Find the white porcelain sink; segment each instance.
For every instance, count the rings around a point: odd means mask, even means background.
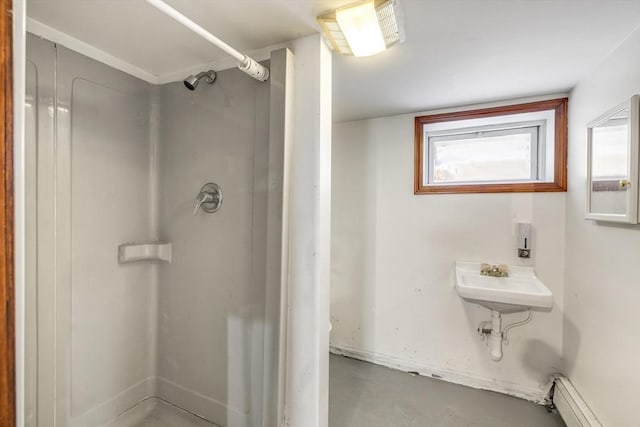
[[[460,297],[469,302],[475,303],[504,314],[530,310],[550,310],[553,304],[552,292],[537,278],[532,267],[509,266],[509,277],[491,277],[480,274],[480,263],[457,261],[455,269],[455,286]]]

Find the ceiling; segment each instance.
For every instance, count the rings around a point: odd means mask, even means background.
[[[343,121],[526,96],[568,91],[640,25],[640,0],[400,0],[405,15],[406,42],[374,57],[362,58],[334,56],[334,120]],[[114,58],[158,82],[176,80],[186,71],[225,60],[225,55],[141,0],[27,0],[27,13],[29,18],[83,42]],[[315,16],[324,11],[356,0],[165,0],[170,4],[240,51],[250,52],[318,32]]]
[[[405,0],[403,4],[406,18],[406,42],[371,58],[350,58],[334,56],[334,94],[345,102],[334,103],[334,118],[349,120],[519,97],[568,91],[599,63],[640,24],[640,1],[546,0],[475,0],[457,1]]]
[[[143,0],[27,0],[27,13],[28,17],[91,45],[157,77],[164,83],[167,76],[227,58],[226,54],[211,45]],[[326,10],[350,3],[354,0],[163,0],[241,52],[249,52],[263,47],[275,45],[317,32],[316,15]]]

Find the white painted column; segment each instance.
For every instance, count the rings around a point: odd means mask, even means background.
[[[294,80],[293,149],[291,155],[289,219],[288,329],[287,338],[285,394],[285,425],[300,427],[328,427],[328,387],[330,236],[331,170],[331,53],[318,34],[294,41],[292,47],[295,57]]]

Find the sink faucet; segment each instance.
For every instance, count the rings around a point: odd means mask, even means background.
[[[484,275],[494,277],[509,277],[508,266],[503,264],[497,265],[491,265],[486,263],[482,263],[480,267],[480,271],[481,275]]]

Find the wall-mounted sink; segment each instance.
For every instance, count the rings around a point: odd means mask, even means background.
[[[460,297],[467,301],[481,305],[491,310],[497,311],[503,314],[519,312],[529,310],[541,310],[545,311],[551,309],[553,302],[552,292],[540,281],[531,267],[515,266],[508,266],[509,272],[509,277],[493,277],[480,274],[481,263],[456,261],[455,286]]]

